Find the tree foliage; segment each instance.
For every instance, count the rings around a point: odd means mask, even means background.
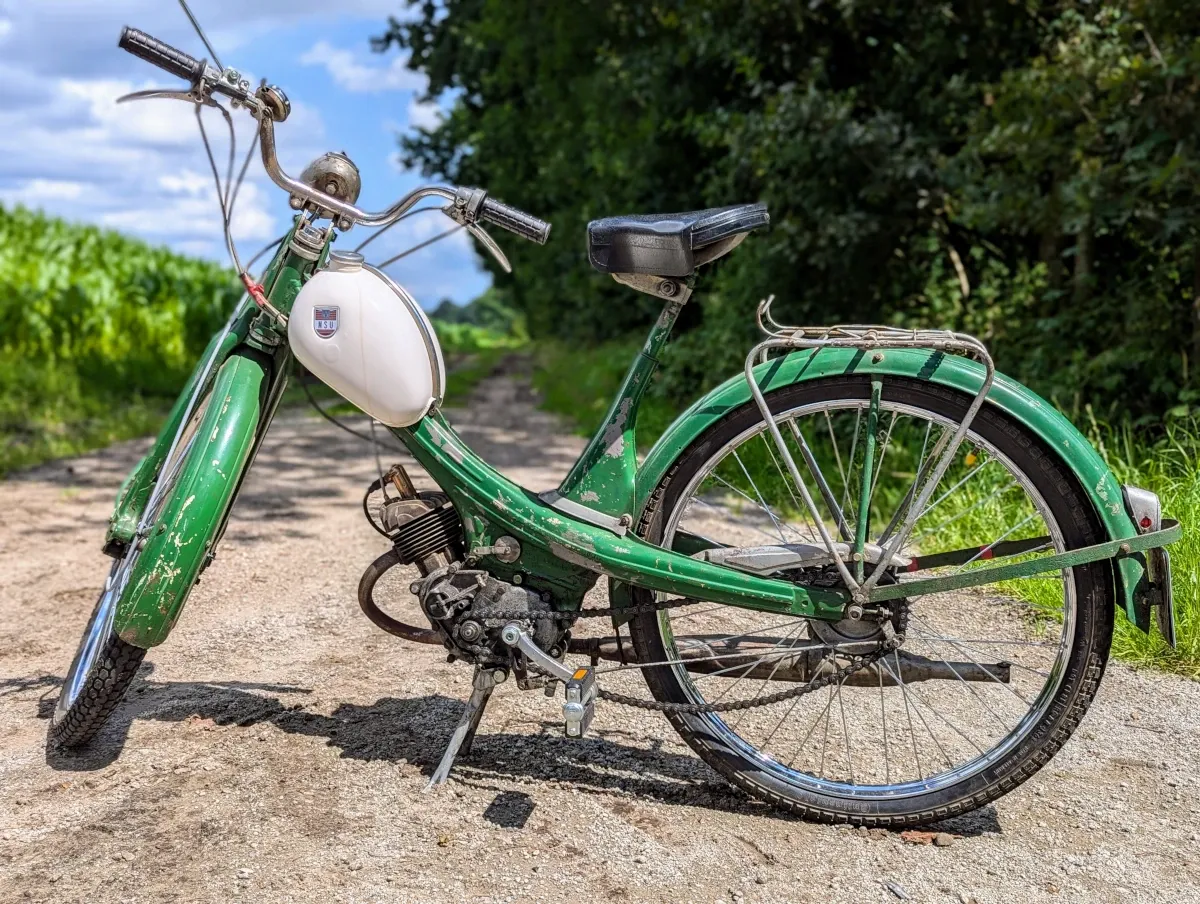
[[[584,224],[594,217],[764,200],[774,223],[703,277],[660,389],[681,396],[735,369],[753,337],[753,308],[758,299],[773,292],[781,318],[812,323],[863,321],[949,326],[975,332],[992,344],[1001,367],[1071,407],[1081,400],[1148,419],[1200,399],[1200,262],[1196,202],[1200,125],[1200,18],[1187,0],[1118,0],[1114,2],[827,0],[583,0],[555,5],[529,0],[427,0],[375,41],[377,49],[402,48],[430,79],[429,96],[451,101],[445,121],[402,142],[406,161],[461,184],[475,184],[556,224],[547,249],[510,244],[516,273],[496,281],[527,317],[531,334],[595,343],[624,334],[653,317],[654,305],[590,271],[583,251]]]

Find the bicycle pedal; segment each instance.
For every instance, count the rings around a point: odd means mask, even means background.
[[[584,667],[576,670],[565,684],[565,701],[563,707],[563,713],[565,725],[565,735],[570,738],[582,738],[589,727],[594,716],[596,693],[594,668]]]

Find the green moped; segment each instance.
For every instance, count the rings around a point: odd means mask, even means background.
[[[595,436],[557,489],[537,494],[512,483],[470,450],[440,410],[445,375],[435,335],[407,292],[356,253],[330,248],[353,227],[386,227],[430,201],[506,265],[485,224],[543,243],[550,225],[470,188],[427,185],[376,214],[357,209],[358,172],[344,155],[325,155],[295,179],[277,161],[274,129],[291,110],[283,92],[126,28],[119,46],[187,81],[182,91],[139,92],[224,110],[221,99],[254,118],[263,165],[298,213],[258,281],[229,245],[247,293],[205,352],[151,449],[122,485],[104,543],[113,566],[65,681],[50,727],[50,743],[70,748],[90,740],[122,698],[148,649],[168,639],[191,589],[214,556],[238,491],[279,404],[293,358],[391,430],[440,489],[420,493],[400,464],[379,475],[367,514],[390,548],[366,570],[358,592],[364,611],[382,629],[412,642],[437,644],[474,669],[473,693],[430,784],[440,785],[471,742],[490,693],[504,681],[559,696],[565,736],[584,737],[597,705],[658,710],[707,764],[746,793],[806,818],[884,826],[919,824],[981,807],[1029,779],[1069,739],[1096,693],[1108,657],[1116,612],[1174,642],[1168,545],[1181,535],[1151,492],[1119,484],[1086,439],[1051,404],[996,371],[985,346],[966,334],[876,326],[788,327],[774,321],[768,299],[757,310],[765,338],[748,353],[745,368],[686,410],[641,459],[636,440],[639,406],[678,314],[691,300],[698,272],[770,221],[763,204],[597,220],[587,230],[589,261],[595,269],[662,302],[662,311]],[[379,580],[398,568],[424,619],[409,625],[386,611]],[[609,606],[587,608],[583,597],[601,576],[608,579]],[[228,178],[222,199],[227,235],[232,196]],[[622,682],[639,671],[649,694]]]

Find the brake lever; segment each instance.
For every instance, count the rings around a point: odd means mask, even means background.
[[[506,273],[512,273],[511,265],[504,253],[488,233],[481,227],[476,224],[464,224],[468,232],[482,244],[490,252]]]
[[[199,96],[193,91],[186,92],[166,89],[148,89],[130,93],[122,96],[115,100],[117,104],[148,99],[171,99],[185,101],[196,104],[197,103],[212,107],[220,106],[209,97]]]

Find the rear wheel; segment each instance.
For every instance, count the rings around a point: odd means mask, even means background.
[[[1095,694],[1110,648],[1114,606],[1111,566],[1105,562],[899,601],[835,624],[708,604],[641,614],[630,623],[635,649],[656,701],[700,708],[755,701],[811,684],[814,668],[839,677],[798,696],[726,712],[667,712],[673,726],[710,766],[747,792],[810,819],[872,825],[914,825],[968,811],[999,797],[1033,775],[1069,738]],[[920,381],[885,377],[873,396],[869,378],[845,377],[789,386],[767,396],[768,405],[810,489],[823,479],[835,504],[818,509],[826,529],[853,549],[856,535],[884,547],[912,501],[911,488],[941,437],[953,433],[965,415],[970,397]],[[1089,501],[1063,465],[1021,424],[985,405],[927,503],[882,584],[948,574],[1042,556],[1098,542],[1101,534]],[[819,558],[772,575],[817,587],[845,586],[754,403],[725,415],[681,454],[653,495],[638,528],[645,540],[670,548],[682,538],[711,547],[810,546]],[[865,650],[878,650],[892,626],[906,629],[903,645],[872,666],[850,675],[843,669]],[[796,437],[803,437],[816,462],[815,472],[806,467]],[[639,604],[653,600],[649,591],[635,591]]]
[[[64,681],[50,724],[48,740],[51,745],[67,748],[80,746],[90,741],[101,728],[125,694],[147,651],[124,641],[113,632],[113,623],[123,595],[137,569],[140,551],[136,537],[134,543],[114,562]],[[210,393],[199,400],[194,413],[174,450],[160,468],[142,523],[153,525],[170,500],[193,452],[199,427],[207,411]]]

